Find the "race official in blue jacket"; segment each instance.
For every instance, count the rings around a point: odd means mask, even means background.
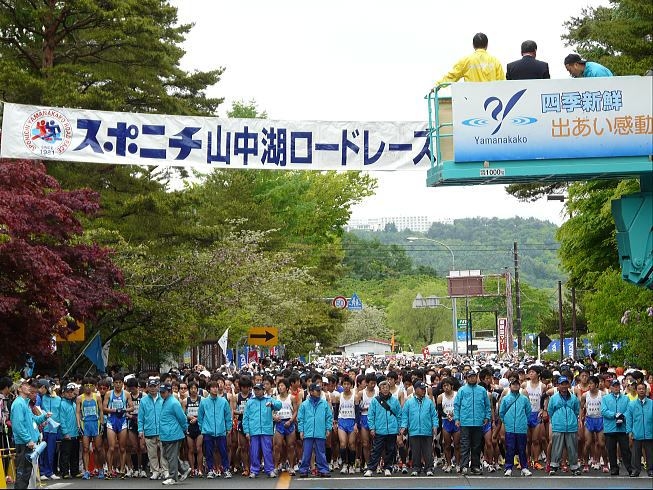
[[[648,470],[648,476],[653,478],[653,400],[647,397],[647,384],[642,380],[637,383],[637,399],[630,401],[626,414],[626,430],[630,437],[633,443],[631,470],[630,477],[637,477],[641,471],[641,466],[642,450],[645,451]]]
[[[219,389],[217,380],[213,380],[208,383],[209,396],[201,399],[198,410],[198,422],[204,441],[205,456],[207,468],[207,472],[214,472],[215,468],[213,454],[215,446],[219,451],[221,456],[222,466],[224,470],[225,476],[230,475],[230,467],[227,449],[227,434],[232,428],[233,424],[231,408],[226,398],[218,394]]]
[[[491,407],[488,392],[484,387],[478,385],[478,377],[476,371],[470,370],[466,376],[466,384],[459,389],[454,400],[454,418],[456,426],[461,428],[461,466],[463,474],[467,474],[471,455],[471,474],[481,474],[480,456],[483,442],[483,426],[491,420]]]
[[[267,475],[272,478],[277,476],[274,467],[272,447],[274,428],[272,411],[282,409],[282,403],[278,400],[270,398],[265,396],[265,390],[262,383],[254,385],[254,398],[248,399],[243,416],[243,430],[250,444],[250,477],[255,478],[261,471],[260,463],[262,452],[264,463],[264,470]]]
[[[179,452],[187,430],[188,425],[188,421],[179,401],[172,394],[172,386],[169,384],[161,384],[159,387],[159,393],[162,398],[161,411],[161,415],[159,423],[159,435],[163,448],[164,455],[168,465],[168,471],[169,475],[167,479],[163,481],[163,484],[172,485],[178,481],[182,481],[186,479],[191,470],[190,465],[184,462],[179,459]],[[178,477],[178,471],[181,471],[181,477]],[[139,407],[139,413],[142,408],[143,407]]]
[[[76,476],[79,472],[79,428],[77,423],[76,410],[76,392],[77,386],[73,383],[68,383],[63,389],[63,391],[60,408],[60,420],[61,442],[59,460],[59,465],[62,477],[67,479]]]
[[[299,435],[303,442],[303,455],[299,470],[300,476],[307,476],[310,470],[311,456],[315,451],[315,459],[319,474],[323,477],[330,477],[330,470],[326,458],[326,439],[330,433],[333,422],[333,416],[331,408],[325,399],[321,397],[321,385],[313,382],[309,387],[309,397],[300,405],[297,418]]]
[[[379,383],[379,395],[371,399],[368,411],[368,425],[370,430],[370,434],[373,438],[373,444],[368,469],[363,475],[367,477],[371,477],[375,471],[380,461],[381,455],[384,454],[384,471],[387,476],[391,476],[396,454],[396,444],[399,431],[401,416],[401,407],[397,398],[393,397],[390,392],[389,384],[385,379]]]
[[[506,445],[505,468],[504,476],[511,476],[513,467],[515,453],[518,453],[523,476],[530,476],[532,474],[528,468],[528,461],[526,453],[528,422],[529,417],[531,413],[531,407],[529,399],[520,392],[520,380],[516,377],[510,381],[510,392],[502,399],[499,411],[499,416],[503,423],[505,428],[505,441]]]
[[[48,479],[59,479],[58,475],[53,477],[56,467],[55,460],[57,441],[59,437],[59,426],[54,424],[48,423],[43,426],[43,440],[48,444],[39,459],[40,476]],[[52,421],[60,423],[60,414],[61,398],[56,394],[54,382],[46,378],[38,380],[38,393],[36,405],[44,411],[52,414]]]
[[[432,476],[433,448],[433,438],[437,433],[439,422],[436,407],[432,400],[425,396],[427,387],[422,381],[418,381],[413,385],[414,391],[414,396],[408,399],[403,406],[400,427],[400,436],[403,436],[407,431],[409,438],[412,455],[413,469],[411,475],[416,476],[425,471],[427,476]],[[399,437],[396,442],[403,444],[403,439]]]
[[[27,489],[29,484],[32,471],[32,464],[28,457],[32,452],[39,439],[39,432],[35,425],[40,424],[47,420],[52,414],[46,412],[39,416],[35,416],[29,406],[29,397],[32,389],[36,390],[36,387],[32,387],[26,379],[21,384],[18,391],[19,396],[13,401],[11,408],[10,415],[16,451],[16,480],[14,486],[15,489]]]
[[[151,479],[156,480],[162,475],[168,473],[168,463],[164,456],[163,447],[159,435],[159,425],[161,417],[161,411],[163,399],[159,394],[159,384],[160,382],[158,378],[149,378],[147,384],[147,394],[141,398],[137,420],[139,437],[144,439],[149,461],[150,468],[152,472]]]
[[[548,410],[552,431],[551,468],[550,475],[555,475],[559,467],[564,446],[567,448],[567,455],[570,468],[574,475],[579,475],[581,474],[578,462],[577,443],[578,419],[580,411],[580,404],[577,397],[569,390],[570,384],[569,380],[566,376],[561,376],[558,381],[558,391],[552,396],[548,405]]]
[[[617,445],[622,456],[622,460],[628,474],[632,472],[631,461],[632,456],[629,445],[628,436],[626,430],[626,414],[629,402],[629,398],[625,395],[621,393],[621,384],[619,380],[615,379],[611,382],[610,393],[601,397],[601,412],[604,423],[604,432],[611,476],[615,476],[619,475],[619,466],[617,460]]]

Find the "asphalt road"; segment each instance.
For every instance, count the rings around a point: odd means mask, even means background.
[[[643,489],[650,490],[653,486],[653,479],[643,476],[632,478],[625,476],[614,477],[599,475],[581,476],[575,477],[568,474],[550,477],[538,472],[532,477],[526,478],[515,476],[508,478],[496,473],[479,476],[452,476],[439,473],[432,477],[412,477],[405,475],[395,475],[388,477],[377,475],[367,479],[359,475],[343,476],[335,472],[331,478],[301,478],[284,475],[276,479],[261,477],[255,479],[247,479],[237,476],[229,480],[188,479],[175,486],[186,488],[210,488],[233,489],[240,488],[273,489],[323,489],[369,488],[452,489],[495,489],[506,488],[549,489],[600,488],[604,490],[617,489]],[[161,489],[165,488],[160,481],[151,481],[147,479],[95,480],[85,481],[76,479],[72,480],[42,483],[42,488],[49,489],[105,488],[110,489]]]

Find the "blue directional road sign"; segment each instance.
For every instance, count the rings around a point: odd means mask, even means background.
[[[467,332],[465,331],[460,331],[460,329],[457,333],[457,340],[460,341],[466,341],[467,339]]]
[[[356,293],[355,293],[351,295],[353,296],[348,300],[347,308],[350,310],[362,310],[363,308],[363,304],[359,297],[358,297]]]

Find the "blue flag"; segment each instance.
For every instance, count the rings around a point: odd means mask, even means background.
[[[83,353],[96,367],[99,372],[105,372],[105,365],[102,353],[102,343],[98,332],[95,336],[89,343],[85,349]]]

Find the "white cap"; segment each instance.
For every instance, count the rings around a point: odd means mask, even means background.
[[[510,383],[510,381],[506,378],[501,378],[499,381],[499,385],[500,387],[505,389],[505,388],[509,387]]]

